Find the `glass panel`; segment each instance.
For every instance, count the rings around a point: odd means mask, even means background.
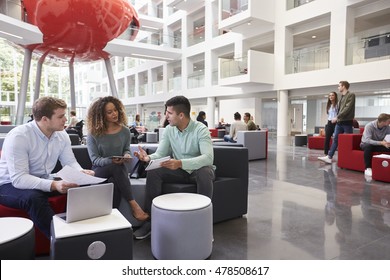
[[[226,78],[240,75],[244,75],[248,73],[248,68],[247,57],[243,57],[243,58],[230,59],[222,58],[219,59],[220,61],[221,72],[220,75],[221,78]]]
[[[292,54],[288,55],[286,59],[286,74],[297,73],[301,72],[317,70],[329,68],[329,46],[324,46],[322,47],[318,47],[306,48],[292,51]]]
[[[350,65],[374,61],[390,59],[390,33],[381,34],[381,35],[366,37],[354,37],[349,39],[347,43],[346,65]]]

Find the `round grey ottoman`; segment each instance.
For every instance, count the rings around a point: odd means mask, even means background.
[[[0,219],[0,260],[23,260],[34,259],[35,255],[35,234],[32,221],[26,218],[16,217],[5,217]]]
[[[191,193],[173,193],[159,196],[154,199],[152,204],[151,243],[152,254],[156,259],[167,260],[177,259],[178,260],[186,260],[205,259],[209,257],[212,251],[212,240],[213,236],[212,227],[212,204],[210,198],[203,195]]]

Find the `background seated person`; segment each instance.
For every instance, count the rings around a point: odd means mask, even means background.
[[[361,141],[360,147],[364,151],[365,173],[364,171],[365,176],[372,177],[372,162],[372,152],[390,152],[390,141],[386,143],[385,139],[386,135],[390,135],[390,114],[381,113],[376,120],[368,123],[365,127]]]
[[[247,113],[244,113],[244,122],[246,123],[248,130],[257,130],[257,126],[256,125],[251,118],[251,114],[249,112],[245,112]]]
[[[237,111],[234,115],[234,120],[235,120],[231,125],[229,135],[225,135],[224,137],[224,141],[229,142],[236,143],[237,141],[237,131],[244,131],[248,130],[247,127],[247,126],[241,119],[241,114],[238,112]]]
[[[71,115],[69,125],[68,124],[67,128],[71,128],[75,127],[78,122],[78,120],[76,116],[76,111],[72,110],[70,112],[70,117]]]
[[[190,118],[190,112],[191,106],[189,100],[183,96],[177,96],[170,99],[166,102],[167,109],[166,114],[169,124],[165,129],[164,136],[161,140],[155,153],[149,155],[139,146],[139,151],[133,154],[142,161],[148,162],[151,160],[160,158],[171,155],[171,159],[162,163],[160,168],[147,171],[146,189],[145,210],[150,214],[153,197],[154,198],[162,194],[162,186],[164,182],[191,183],[196,183],[197,187],[197,193],[204,195],[211,198],[213,194],[213,182],[215,179],[215,166],[213,166],[214,154],[213,147],[209,130],[205,125]],[[144,239],[150,235],[151,223],[147,221],[134,233],[135,239]]]
[[[200,111],[196,119],[198,121],[202,123],[206,126],[208,127],[208,124],[206,120],[205,121],[206,117],[206,113],[204,111]]]

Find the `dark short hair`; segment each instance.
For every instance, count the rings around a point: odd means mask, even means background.
[[[350,86],[349,82],[345,81],[340,81],[339,84],[340,84],[346,88],[348,90]]]
[[[59,108],[63,109],[67,109],[67,105],[65,101],[61,99],[56,98],[54,97],[47,96],[39,98],[35,101],[32,108],[33,116],[36,121],[40,121],[44,116],[50,119],[54,115],[54,111]]]
[[[245,115],[245,116],[249,118],[251,117],[251,114],[248,112],[247,112],[243,114]]]
[[[237,120],[241,120],[241,114],[239,112],[235,112],[237,113],[234,113],[234,119]]]
[[[190,114],[191,106],[189,101],[186,97],[182,96],[175,96],[166,101],[165,106],[168,107],[172,106],[174,111],[178,114],[183,113],[186,117],[190,118]]]

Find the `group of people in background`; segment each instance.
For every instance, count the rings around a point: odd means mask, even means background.
[[[338,87],[340,97],[339,99],[336,92],[329,92],[326,110],[328,117],[327,123],[325,126],[325,137],[324,152],[325,156],[318,157],[319,160],[331,165],[334,154],[338,147],[338,139],[340,134],[345,133],[353,133],[353,128],[359,128],[359,124],[355,118],[355,95],[349,91],[350,84],[346,81],[340,81]],[[364,173],[368,180],[370,180],[372,173],[372,157],[374,152],[390,152],[390,115],[386,113],[381,113],[376,120],[370,122],[365,126],[360,145],[361,148],[364,152],[364,159],[365,169]],[[332,146],[330,145],[330,141],[333,136]]]

